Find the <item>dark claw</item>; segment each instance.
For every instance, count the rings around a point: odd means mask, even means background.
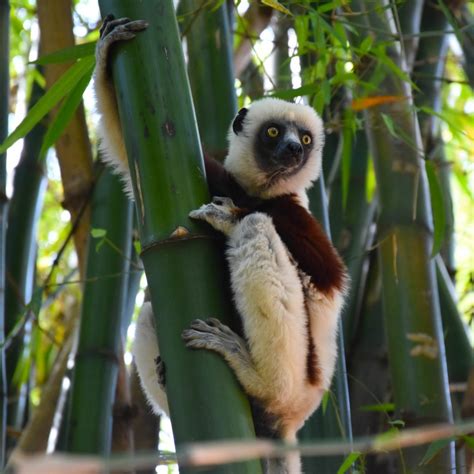
[[[156,370],[156,374],[158,378],[158,382],[160,386],[164,389],[165,388],[166,380],[166,370],[164,361],[162,360],[160,356],[155,357]]]
[[[141,20],[131,20],[127,18],[114,19],[113,15],[107,15],[102,26],[100,30],[100,38],[103,39],[119,26],[123,26],[123,30],[127,31],[131,33],[141,31],[148,27],[148,22]]]

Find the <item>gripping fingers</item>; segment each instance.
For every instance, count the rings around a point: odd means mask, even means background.
[[[186,347],[196,349],[205,349],[214,351],[226,357],[230,354],[242,353],[247,352],[247,349],[244,340],[237,335],[232,330],[215,318],[205,321],[198,319],[192,322],[189,329],[182,331],[182,339],[186,342]]]
[[[115,20],[112,15],[108,15],[105,19],[100,31],[100,39],[97,45],[96,53],[97,63],[97,72],[100,74],[104,74],[107,69],[107,56],[110,48],[115,42],[133,39],[136,35],[136,33],[142,31],[148,27],[148,22],[141,20],[137,20],[133,21],[127,18],[123,18]]]
[[[148,27],[148,22],[143,20],[135,20],[133,21],[128,18],[124,18],[116,19],[111,15],[107,15],[104,19],[103,23],[100,29],[100,38],[103,39],[107,37],[111,32],[116,31],[135,33],[141,31],[142,31]]]
[[[217,230],[229,236],[237,221],[238,209],[229,198],[215,198],[213,198],[213,202],[202,206],[198,209],[190,212],[189,216],[194,219],[202,220],[208,223]]]

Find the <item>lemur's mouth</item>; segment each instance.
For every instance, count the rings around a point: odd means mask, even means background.
[[[275,184],[280,181],[283,181],[298,173],[307,161],[303,159],[298,161],[291,167],[286,166],[284,167],[280,167],[268,173],[266,178],[265,189],[269,189]]]

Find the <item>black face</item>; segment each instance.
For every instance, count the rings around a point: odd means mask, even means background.
[[[290,176],[298,172],[305,164],[313,147],[313,137],[310,131],[292,122],[270,121],[262,124],[255,138],[255,151],[257,163],[262,170],[268,173],[272,184],[278,179]]]

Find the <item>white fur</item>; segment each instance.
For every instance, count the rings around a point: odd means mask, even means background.
[[[132,351],[137,368],[141,385],[152,408],[155,414],[160,415],[165,414],[169,417],[169,411],[166,393],[159,384],[155,361],[159,354],[159,349],[156,335],[153,312],[150,302],[145,302],[142,307],[137,322],[134,342],[132,347]]]
[[[319,176],[321,169],[322,150],[324,143],[324,128],[321,120],[313,108],[305,105],[289,103],[280,99],[266,98],[255,102],[251,105],[243,121],[243,129],[237,136],[231,127],[228,134],[229,146],[228,156],[225,161],[225,168],[233,175],[248,194],[265,198],[273,197],[294,192],[301,193],[308,189]],[[276,183],[267,190],[267,175],[259,169],[253,155],[255,136],[261,124],[269,120],[278,120],[295,122],[299,125],[308,129],[313,134],[313,148],[305,165],[298,173]]]
[[[111,166],[115,173],[119,175],[123,182],[125,191],[131,200],[133,197],[133,190],[125,146],[123,139],[114,87],[107,75],[106,67],[107,61],[107,56],[110,45],[99,43],[96,52],[96,68],[94,76],[94,85],[96,100],[97,111],[100,115],[100,119],[97,131],[99,136],[99,144],[102,160]]]

